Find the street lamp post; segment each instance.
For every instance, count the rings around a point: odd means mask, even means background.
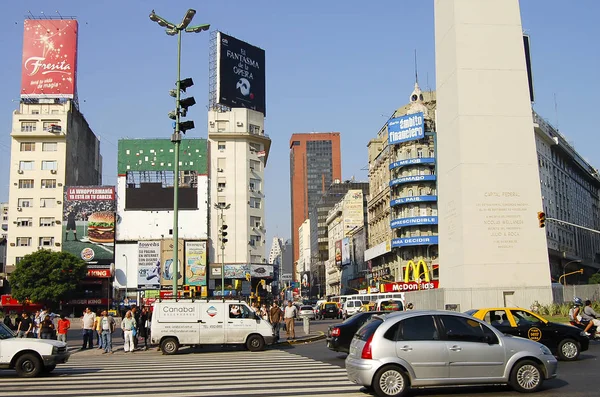
[[[567,266],[572,263],[580,263],[583,261],[579,259],[580,260],[573,260],[566,263],[563,267],[563,273],[562,277],[563,279],[563,286],[566,286],[566,277],[564,277],[568,274],[565,274]],[[576,271],[575,273],[577,273]]]
[[[224,223],[224,217],[223,212],[231,207],[231,204],[218,203],[214,205],[215,210],[220,211],[219,219],[220,218],[219,236],[219,240],[221,252],[221,266],[222,264],[221,273],[221,295],[223,300],[225,299],[224,292],[224,267],[225,263],[224,258],[225,244],[228,240],[225,237],[227,233],[225,230],[227,227]]]
[[[179,171],[179,154],[181,139],[181,133],[188,129],[194,128],[192,121],[187,121],[188,124],[182,129],[181,116],[185,116],[188,108],[182,107],[180,95],[182,89],[186,89],[181,84],[181,32],[197,33],[210,29],[210,24],[199,25],[188,27],[197,11],[189,8],[181,23],[177,25],[155,14],[153,9],[148,18],[166,28],[166,33],[171,36],[178,35],[177,66],[176,104],[174,132],[170,140],[175,144],[174,153],[174,199],[173,210],[174,214],[173,231],[174,248],[173,253],[173,297],[177,300],[177,285],[179,277],[178,238],[178,209]],[[194,105],[193,97],[190,97],[193,103],[189,104],[188,106]],[[190,79],[189,86],[193,84]]]

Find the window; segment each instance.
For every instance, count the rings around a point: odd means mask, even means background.
[[[218,182],[217,187],[220,190],[218,191],[222,191],[226,187],[226,183],[224,182]]]
[[[53,245],[54,243],[54,237],[40,237],[39,240],[39,246],[42,247],[48,247]]]
[[[56,115],[54,114],[59,114],[59,110],[57,109],[53,109],[52,111],[51,109],[51,114]]]
[[[252,197],[251,199],[250,197],[250,208],[260,209],[261,207],[261,199]]]
[[[254,247],[262,245],[261,244],[261,237],[256,235],[250,235],[250,239],[249,244]]]
[[[433,316],[427,315],[422,315],[424,316],[412,317],[401,321],[401,324],[396,335],[396,340],[402,340],[406,341],[411,340],[417,341],[424,340],[428,341],[433,340],[439,340],[439,335],[435,325]]]
[[[32,161],[20,161],[19,164],[19,170],[34,170],[34,162]]]
[[[249,132],[252,134],[260,134],[261,130],[260,126],[251,124],[249,124]]]
[[[17,237],[16,240],[16,245],[19,246],[30,246],[31,244],[31,237]]]
[[[252,228],[253,227],[260,228],[262,226],[261,219],[260,217],[251,216],[250,219],[250,223]]]
[[[225,150],[226,148],[226,142],[224,141],[219,141],[218,144],[218,150]]]
[[[40,207],[45,208],[55,208],[56,206],[56,200],[53,198],[41,198],[40,201]]]
[[[417,151],[417,156],[418,158],[422,158],[423,156],[423,150],[420,148],[418,148]]]
[[[18,207],[29,207],[33,206],[31,204],[33,199],[29,198],[19,198],[18,201]]]
[[[19,264],[20,262],[23,258],[24,257],[15,257],[15,264]]]
[[[260,190],[260,180],[258,179],[250,178],[249,185],[249,190],[253,192],[256,191]]]
[[[33,142],[21,142],[20,145],[20,151],[35,151],[35,143]]]
[[[30,189],[34,187],[34,180],[32,179],[20,179],[19,182],[19,189]]]
[[[43,143],[42,144],[42,151],[57,151],[57,142],[45,142]]]
[[[21,122],[21,132],[32,132],[36,131],[36,126],[37,122],[35,121],[25,121]]]
[[[43,124],[43,131],[49,132],[53,130],[54,128],[52,127],[56,127],[60,128],[59,123],[58,121],[44,121]]]
[[[40,227],[45,227],[54,226],[55,220],[55,218],[53,217],[44,217],[40,218]]]
[[[40,111],[37,109],[33,110],[31,112],[32,115],[36,115],[40,114]]]
[[[57,161],[53,160],[51,161],[42,161],[42,170],[57,170]]]
[[[41,182],[41,188],[52,188],[50,189],[56,188],[56,179],[42,179]]]
[[[17,218],[16,225],[18,227],[29,227],[33,225],[32,218],[28,217],[30,218]]]
[[[464,318],[456,316],[446,315],[441,315],[440,318],[444,326],[446,334],[446,338],[451,341],[474,342],[490,343],[488,338],[495,338],[495,335],[490,329],[473,319]],[[497,344],[497,337],[496,339],[495,339]]]
[[[255,160],[250,160],[250,170],[255,171],[260,171],[260,162]]]
[[[524,311],[520,310],[511,310],[511,314],[512,314],[517,325],[517,326],[522,325],[526,325],[537,324],[541,323],[540,319]]]

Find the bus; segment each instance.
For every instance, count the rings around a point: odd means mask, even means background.
[[[375,302],[379,299],[398,299],[402,301],[404,307],[406,307],[405,300],[405,292],[391,292],[387,293],[379,293],[357,294],[348,295],[330,296],[329,301],[337,303],[340,309],[345,301],[350,299],[355,300],[359,300],[366,304],[370,302]]]

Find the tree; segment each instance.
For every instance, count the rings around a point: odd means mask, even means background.
[[[28,300],[39,303],[52,304],[70,298],[76,291],[80,283],[87,273],[87,266],[85,262],[72,254],[65,252],[57,252],[42,249],[26,256],[19,262],[10,277],[11,289],[11,295],[16,299],[22,302]]]
[[[589,278],[588,284],[600,284],[600,274],[596,273]]]

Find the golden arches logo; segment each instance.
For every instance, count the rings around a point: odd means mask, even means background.
[[[422,277],[420,277],[422,274],[425,282],[430,282],[430,275],[429,268],[424,260],[420,259],[415,265],[415,262],[411,260],[408,262],[405,268],[404,282],[410,282],[410,271],[412,268],[413,274],[413,280],[411,281],[416,281]],[[421,268],[423,270],[421,273]]]

